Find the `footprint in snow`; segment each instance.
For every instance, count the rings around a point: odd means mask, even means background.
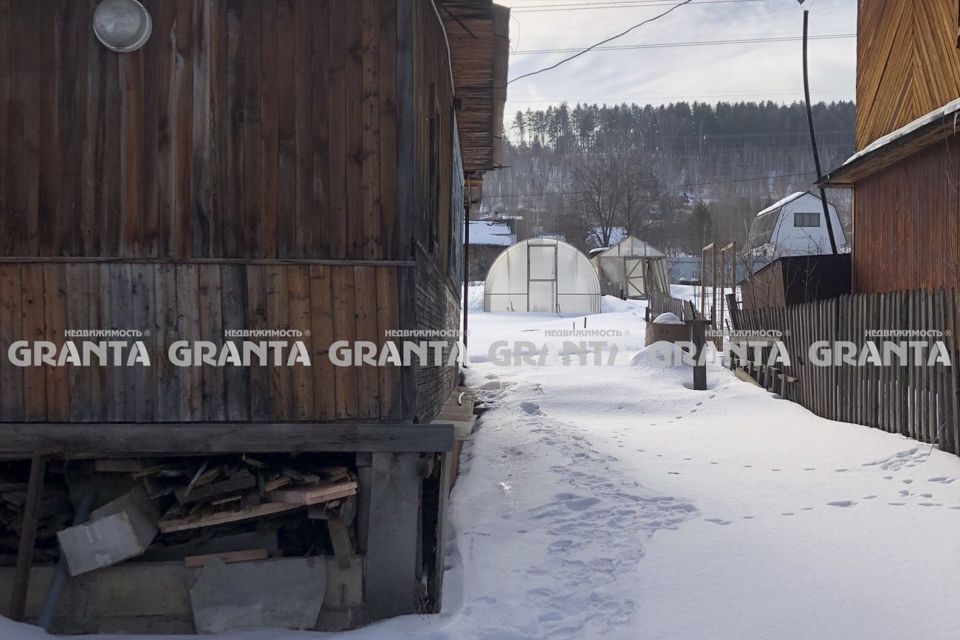
[[[731,524],[731,521],[725,520],[718,518],[707,518],[706,521],[715,524],[719,525],[724,526]]]
[[[780,515],[784,516],[792,516],[796,515],[792,512],[785,512]]]
[[[931,493],[923,493],[919,495],[921,496],[921,497],[929,499],[933,498],[933,494]]]
[[[949,478],[945,476],[939,476],[928,479],[928,482],[936,483],[949,484],[953,483],[955,480],[955,478]]]
[[[521,402],[520,407],[522,411],[529,415],[541,415],[540,408],[538,404],[527,402]]]
[[[902,483],[910,485],[913,481],[912,479],[905,479],[901,481],[903,482]]]
[[[601,501],[598,498],[588,497],[582,498],[575,498],[564,501],[565,506],[572,511],[585,511]]]
[[[878,497],[875,495],[868,495],[861,498],[864,500],[868,500],[875,499]]]
[[[828,506],[832,506],[844,508],[856,506],[857,502],[850,500],[841,500],[839,501],[834,501],[826,503]]]
[[[804,468],[804,471],[815,471],[816,469],[811,467],[808,467]]]

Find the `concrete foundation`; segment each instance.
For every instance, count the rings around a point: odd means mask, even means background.
[[[190,592],[203,569],[186,567],[183,562],[136,563],[131,562],[96,571],[69,579],[65,584],[50,632],[62,634],[120,633],[137,634],[195,634]],[[326,564],[326,590],[315,630],[336,631],[352,628],[363,623],[363,563],[361,557],[347,569],[341,569],[333,556],[324,557]],[[40,566],[33,569],[27,603],[27,622],[32,622],[39,613],[48,586],[56,568],[52,566]],[[13,567],[0,567],[0,614],[5,615],[10,598],[14,571]],[[290,562],[294,559],[259,560],[249,564]]]

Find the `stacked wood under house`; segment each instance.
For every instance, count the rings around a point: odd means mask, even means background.
[[[396,615],[440,611],[446,510],[462,441],[472,423],[473,409],[454,358],[380,366],[351,360],[355,343],[402,343],[408,335],[440,335],[444,355],[455,354],[463,297],[465,214],[478,203],[483,174],[498,165],[507,72],[509,11],[485,0],[0,0],[0,601],[0,615],[41,624],[54,633],[193,633],[259,626],[340,630]],[[150,27],[137,42],[115,45],[97,29],[105,12],[132,9],[147,14]],[[69,345],[96,345],[91,366],[73,366]],[[249,360],[233,362],[230,342]]]

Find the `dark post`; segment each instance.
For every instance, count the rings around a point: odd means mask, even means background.
[[[705,319],[694,319],[687,322],[691,329],[691,340],[694,346],[694,352],[695,362],[693,370],[693,386],[694,390],[707,390],[706,364],[703,361],[703,354],[706,342],[705,329],[712,321]]]
[[[809,10],[804,10],[803,15],[803,70],[804,88],[807,116],[818,184],[822,179],[822,175],[812,113],[812,107],[810,99],[807,52],[808,48],[808,28]],[[824,188],[820,185],[819,190],[829,238],[833,255],[838,253],[836,241]]]
[[[33,455],[31,464],[15,570],[11,599],[8,616],[12,621],[24,621],[36,539],[39,509],[42,496],[46,463],[46,454],[38,452]]]
[[[464,289],[463,308],[463,335],[462,335],[464,350],[466,352],[467,348],[468,313],[469,301],[469,273],[470,219],[470,181],[467,177],[466,188],[465,209],[464,244],[463,285]],[[460,354],[466,363],[466,353]]]

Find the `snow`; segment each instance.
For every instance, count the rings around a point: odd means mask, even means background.
[[[955,129],[957,115],[960,110],[960,99],[956,99],[916,119],[896,130],[877,139],[849,158],[841,167],[844,167],[865,156],[891,144],[925,126],[951,115],[955,115]]]
[[[689,366],[661,367],[662,346],[643,347],[645,302],[604,300],[603,315],[563,319],[551,314],[473,313],[470,322],[470,364],[466,378],[490,407],[463,451],[462,474],[451,498],[451,535],[442,615],[406,617],[330,637],[347,640],[518,640],[522,639],[633,640],[758,640],[956,638],[960,615],[951,604],[960,598],[960,481],[960,458],[880,430],[825,420],[739,379],[715,363],[708,366],[708,391],[692,391]],[[546,335],[545,330],[579,328],[619,334],[602,350],[589,346],[590,355],[614,360],[613,366],[580,365],[563,341]],[[500,341],[525,341],[551,348],[541,362],[516,364],[501,361],[509,350]],[[317,634],[270,631],[224,636],[236,640],[305,640]],[[31,628],[0,621],[0,639],[35,640],[47,637]],[[693,288],[674,287],[674,296],[693,295]],[[468,299],[480,299],[475,286]]]
[[[793,201],[808,194],[810,192],[801,191],[803,192],[796,192],[778,201],[757,213],[756,218],[779,209]]]
[[[470,245],[476,245],[499,246],[509,246],[515,243],[516,239],[507,224],[497,222],[481,221],[469,221]]]
[[[674,314],[670,312],[665,312],[657,316],[653,321],[654,324],[683,324],[683,321]]]

